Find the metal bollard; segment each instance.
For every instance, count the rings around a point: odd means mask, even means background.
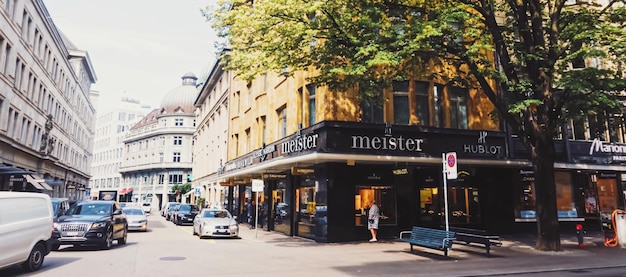
[[[582,224],[576,224],[576,232],[578,240],[578,248],[585,248],[585,246],[583,242],[583,236],[586,232],[583,228]]]

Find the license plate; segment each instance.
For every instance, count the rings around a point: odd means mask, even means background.
[[[77,236],[78,234],[78,232],[67,232],[66,235],[69,236]]]

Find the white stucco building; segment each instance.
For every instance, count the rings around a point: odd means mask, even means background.
[[[233,75],[228,71],[224,71],[218,59],[214,64],[206,79],[202,88],[195,102],[197,109],[197,126],[194,135],[194,150],[193,177],[192,184],[194,188],[200,188],[201,194],[199,197],[205,197],[207,205],[214,206],[223,206],[224,200],[224,187],[219,184],[225,180],[218,177],[218,171],[227,161],[227,148],[229,117],[228,111],[229,101],[229,90]]]
[[[123,192],[128,195],[128,190],[124,191],[121,185],[121,176],[119,169],[123,161],[124,140],[132,126],[140,120],[151,111],[150,105],[142,105],[138,100],[124,97],[113,107],[105,111],[98,112],[96,123],[92,167],[92,177],[90,181],[91,194],[92,198],[98,196],[99,191],[110,191],[114,190],[121,194]],[[129,200],[122,196],[117,200]]]
[[[122,176],[122,188],[133,191],[133,200],[140,202],[151,202],[154,207],[160,207],[162,203],[175,200],[175,195],[172,186],[187,183],[192,175],[192,139],[195,128],[195,107],[193,103],[197,96],[198,90],[196,85],[197,77],[192,73],[187,73],[182,76],[182,84],[168,92],[162,100],[159,108],[153,110],[132,127],[124,140],[123,159],[122,165],[119,170]]]
[[[90,176],[95,117],[95,111],[92,97],[97,97],[97,93],[91,91],[91,85],[96,82],[96,76],[88,53],[73,45],[56,27],[41,0],[23,1],[5,0],[0,2],[0,100],[0,190],[35,191],[45,192],[55,197],[67,197],[73,199],[81,199],[85,197]],[[25,172],[33,174],[22,174],[17,172]]]

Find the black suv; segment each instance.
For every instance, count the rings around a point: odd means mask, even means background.
[[[197,214],[198,214],[199,210],[198,206],[194,204],[180,204],[180,205],[174,212],[172,221],[177,225],[181,225],[186,223],[190,223],[193,224],[194,219]]]
[[[54,224],[54,227],[51,240],[52,250],[58,250],[60,245],[72,245],[76,246],[93,245],[97,245],[104,249],[108,249],[112,247],[113,240],[117,240],[119,246],[126,243],[127,239],[128,228],[127,219],[120,205],[115,201],[109,201],[95,200],[79,202],[71,206],[64,215],[60,216]]]

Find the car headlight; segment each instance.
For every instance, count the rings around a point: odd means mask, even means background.
[[[62,225],[56,222],[53,223],[53,228],[57,230],[60,229],[61,226]]]
[[[97,229],[106,227],[106,222],[96,222],[91,225],[91,229]]]
[[[145,223],[148,221],[146,220],[139,220],[138,224],[139,223]]]

